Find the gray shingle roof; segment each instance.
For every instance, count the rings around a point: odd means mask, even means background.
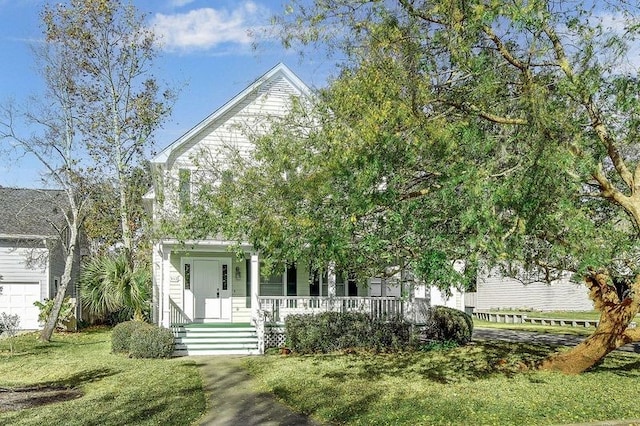
[[[64,217],[62,213],[68,204],[66,195],[63,191],[55,190],[29,189],[8,188],[0,187],[0,235],[4,237],[39,236],[59,236],[53,224],[60,228],[64,226]]]

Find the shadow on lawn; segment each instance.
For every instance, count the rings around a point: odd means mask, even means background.
[[[341,380],[346,380],[353,377],[369,380],[377,380],[384,376],[394,376],[401,377],[406,375],[413,376],[417,374],[426,379],[441,383],[455,382],[462,379],[469,380],[479,380],[498,375],[504,375],[509,377],[532,368],[540,361],[554,351],[554,347],[536,344],[514,343],[495,341],[489,342],[473,343],[466,346],[447,350],[435,350],[427,352],[420,352],[384,355],[380,356],[355,355],[352,359],[353,367],[337,371],[326,372],[325,377]]]
[[[92,369],[80,371],[72,375],[60,379],[42,383],[37,385],[38,386],[56,388],[74,388],[82,385],[100,380],[104,378],[112,376],[119,373],[119,371],[106,368],[99,368],[97,369]]]

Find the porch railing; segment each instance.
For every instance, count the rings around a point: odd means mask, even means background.
[[[187,315],[182,311],[178,305],[176,305],[170,298],[169,302],[170,314],[170,325],[173,326],[177,325],[190,323],[191,321]]]
[[[407,312],[407,302],[398,298],[388,297],[329,297],[307,296],[278,296],[271,297],[259,296],[260,312],[269,320],[275,322],[283,322],[288,315],[295,314],[313,314],[330,311],[337,312],[360,312],[368,314],[375,318],[380,318],[396,316],[405,316]]]

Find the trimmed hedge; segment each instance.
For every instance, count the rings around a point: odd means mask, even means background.
[[[152,325],[138,328],[131,334],[130,349],[129,353],[131,357],[138,358],[166,358],[170,357],[174,350],[175,343],[173,333],[168,329]]]
[[[113,353],[130,353],[130,348],[131,336],[135,330],[148,324],[138,321],[126,321],[117,325],[112,329],[111,340]]]
[[[443,306],[433,306],[430,310],[425,327],[422,331],[421,336],[423,340],[442,342],[454,342],[460,345],[468,343],[471,339],[473,328],[473,321],[471,317],[463,311]]]
[[[347,349],[365,349],[380,352],[386,352],[404,350],[413,343],[411,324],[402,318],[374,319],[363,313],[354,313],[325,312],[318,314],[288,315],[285,321],[286,347],[297,353],[327,353]]]
[[[111,337],[113,353],[126,353],[135,358],[165,358],[170,357],[174,350],[175,343],[173,333],[167,329],[139,321],[128,321],[118,324],[113,328]]]

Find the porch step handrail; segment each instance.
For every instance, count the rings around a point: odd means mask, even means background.
[[[172,326],[190,323],[192,321],[173,300],[169,299],[170,315],[170,325]]]

